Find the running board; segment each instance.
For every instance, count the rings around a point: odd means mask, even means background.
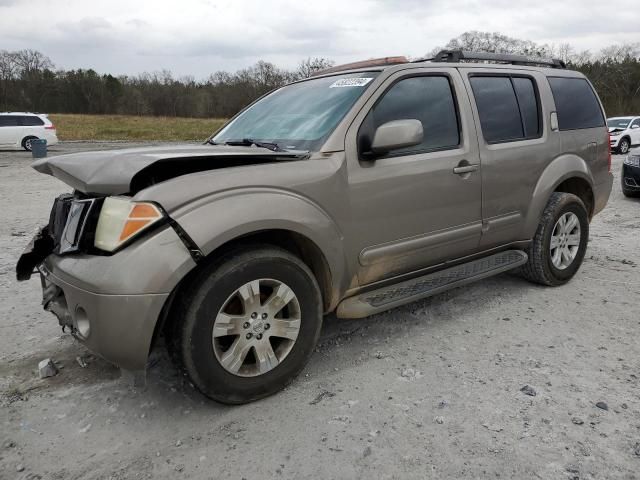
[[[338,306],[336,314],[340,318],[361,318],[371,315],[424,298],[485,278],[516,268],[526,263],[528,258],[526,253],[520,250],[508,250],[406,281],[344,299]]]

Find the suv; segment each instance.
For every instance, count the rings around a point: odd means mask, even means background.
[[[320,333],[324,313],[334,312],[340,318],[361,318],[508,270],[517,270],[523,277],[542,285],[559,286],[571,279],[581,265],[587,246],[590,219],[605,207],[612,187],[608,136],[603,109],[590,83],[579,73],[564,69],[561,61],[515,56],[496,56],[447,51],[432,61],[409,62],[398,57],[343,66],[275,90],[240,112],[202,146],[168,146],[73,154],[37,160],[34,169],[58,177],[74,189],[54,202],[49,223],[38,233],[17,264],[18,279],[28,279],[36,267],[42,278],[45,307],[86,346],[125,370],[144,371],[154,341],[162,335],[178,364],[202,393],[223,403],[244,403],[279,391],[299,373],[311,355]],[[502,64],[468,63],[470,59],[495,60]]]
[[[611,149],[621,154],[627,154],[632,146],[640,144],[640,117],[613,117],[606,120],[610,135],[610,143]]]
[[[0,146],[9,146],[19,148],[23,148],[29,152],[31,149],[31,141],[35,139],[46,139],[48,145],[54,145],[58,143],[55,127],[46,115],[22,112],[7,112],[5,113],[0,113]]]

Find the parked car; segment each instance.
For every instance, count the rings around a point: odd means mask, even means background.
[[[625,196],[630,197],[640,197],[640,153],[630,154],[624,159],[622,168],[621,181],[622,191]]]
[[[640,117],[613,117],[606,120],[610,135],[610,143],[611,149],[621,154],[627,154],[632,146],[640,144]]]
[[[74,191],[56,198],[49,221],[18,261],[17,275],[22,281],[38,270],[43,284],[44,305],[80,342],[125,370],[144,371],[153,342],[162,334],[179,366],[203,394],[225,403],[245,403],[279,391],[299,373],[315,349],[325,312],[334,312],[339,318],[361,318],[512,269],[541,285],[558,286],[570,280],[580,267],[587,247],[590,219],[604,208],[612,189],[611,159],[604,111],[592,86],[582,74],[566,69],[559,60],[445,51],[434,61],[411,62],[395,58],[340,67],[278,89],[248,106],[201,146],[167,146],[65,155],[35,161],[34,169],[65,181]],[[502,64],[468,63],[473,60],[496,60]]]
[[[39,114],[24,112],[0,112],[0,147],[8,147],[23,148],[29,152],[31,149],[31,141],[35,139],[46,139],[48,145],[54,145],[58,143],[55,127],[45,114]]]

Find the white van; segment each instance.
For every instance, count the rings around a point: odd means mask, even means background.
[[[38,114],[23,112],[6,112],[0,114],[0,146],[5,147],[12,147],[23,148],[29,152],[31,149],[31,141],[35,139],[46,139],[49,146],[57,144],[58,140],[55,127],[45,114]]]

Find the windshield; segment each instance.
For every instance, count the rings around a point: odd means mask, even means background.
[[[244,139],[250,139],[254,142],[276,143],[280,148],[288,150],[304,150],[313,151],[319,148],[379,72],[360,72],[313,79],[289,85],[279,89],[268,95],[251,106],[226,126],[212,139],[214,143],[240,142]]]
[[[613,119],[608,119],[607,122],[607,126],[610,128],[619,128],[623,129],[627,128],[628,125],[632,119],[630,118],[615,118]]]

